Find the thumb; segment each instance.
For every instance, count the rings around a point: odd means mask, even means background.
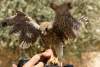
[[[33,67],[44,67],[44,63],[43,62],[39,62],[38,64]]]
[[[12,64],[12,67],[17,67],[17,65],[16,64]]]

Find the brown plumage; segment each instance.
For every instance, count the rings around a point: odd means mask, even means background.
[[[73,17],[70,12],[69,10],[72,8],[71,5],[71,3],[65,3],[61,5],[57,5],[53,3],[51,3],[51,7],[55,12],[56,15],[55,18],[53,26],[54,30],[53,28],[54,32],[56,32],[58,36],[61,36],[62,40],[64,38],[68,39],[69,38],[75,38],[77,35],[74,30],[78,31],[77,30],[79,29],[80,23],[74,18]]]
[[[42,22],[40,25],[40,29],[42,33],[41,36],[42,41],[46,49],[50,48],[53,49],[53,50],[55,53],[56,56],[58,52],[55,51],[59,50],[61,50],[56,48],[59,47],[61,45],[62,41],[62,39],[57,36],[57,35],[53,30],[53,22]]]
[[[44,35],[41,36],[43,43],[44,41],[45,47],[50,48],[52,48],[59,59],[61,62],[63,58],[63,47],[65,38],[67,41],[68,39],[77,37],[79,28],[80,27],[80,23],[72,16],[69,10],[72,8],[70,3],[65,3],[61,5],[57,5],[53,3],[51,3],[50,6],[54,11],[55,13],[55,18],[53,22],[45,22],[41,24],[40,23],[40,28],[43,33],[44,31]]]
[[[53,22],[44,22],[40,24],[40,28],[43,33],[44,31],[44,35],[41,36],[43,41],[45,45],[45,47],[51,48],[54,49],[56,55],[61,59],[62,59],[63,53],[63,48],[65,38],[66,40],[70,38],[75,38],[78,34],[77,35],[78,31],[79,27],[80,27],[80,23],[72,16],[69,10],[72,8],[71,5],[71,3],[65,3],[61,5],[57,5],[53,3],[51,3],[50,6],[55,12],[56,16],[55,14],[55,18]]]
[[[22,12],[18,11],[16,12],[18,13],[10,18],[11,19],[7,18],[6,21],[10,23],[7,24],[12,25],[13,25],[13,27],[10,33],[15,33],[19,32],[20,34],[20,43],[24,41],[26,43],[34,43],[40,35],[41,39],[43,45],[44,43],[44,48],[48,49],[49,48],[53,49],[55,53],[58,57],[60,59],[62,59],[63,53],[63,51],[64,39],[73,38],[75,38],[77,34],[76,33],[77,30],[79,29],[80,23],[74,18],[73,17],[69,11],[72,8],[70,3],[65,3],[61,5],[57,5],[53,3],[51,3],[50,6],[55,12],[56,16],[55,14],[55,20],[51,22],[41,22],[41,24],[39,25],[31,18]]]
[[[28,44],[33,43],[37,40],[37,39],[39,36],[39,26],[36,22],[34,19],[33,21],[33,19],[22,12],[21,11],[17,11],[15,15],[13,16],[8,17],[6,18],[2,21],[2,25],[4,25],[5,27],[5,23],[7,27],[8,26],[13,26],[9,33],[9,34],[18,33],[19,35],[19,43],[21,44],[22,48],[27,48],[31,46]]]

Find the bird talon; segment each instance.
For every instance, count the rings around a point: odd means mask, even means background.
[[[59,65],[59,61],[58,58],[54,57],[51,57],[50,61],[49,59],[47,63],[48,64]]]

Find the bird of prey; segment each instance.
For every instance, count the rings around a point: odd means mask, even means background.
[[[56,3],[51,3],[50,5],[51,9],[53,9],[55,13],[55,17],[54,21],[50,22],[44,22],[40,24],[40,29],[42,33],[43,33],[45,34],[41,36],[44,43],[45,43],[45,47],[50,48],[51,47],[54,51],[58,58],[61,60],[63,56],[63,50],[64,40],[69,40],[67,39],[73,38],[73,39],[77,37],[79,30],[78,32],[80,25],[80,24],[71,14],[69,10],[72,8],[71,3],[67,2],[69,3],[64,3],[60,5],[54,4]]]
[[[54,10],[55,14],[55,19],[53,21],[49,22],[48,21],[46,22],[42,22],[39,24],[34,20],[30,17],[24,13],[20,11],[17,11],[15,15],[7,18],[2,21],[4,26],[6,25],[4,24],[13,26],[10,32],[10,34],[14,33],[18,33],[20,34],[19,37],[20,43],[23,44],[23,47],[25,43],[29,44],[30,43],[34,43],[38,38],[39,37],[41,38],[39,39],[43,42],[41,43],[44,44],[44,48],[49,49],[47,48],[51,48],[54,52],[55,55],[60,59],[62,59],[63,53],[63,48],[65,38],[66,40],[70,38],[75,38],[77,36],[77,32],[80,26],[80,24],[71,14],[69,10],[72,8],[71,5],[71,3],[64,3],[60,5],[58,5],[54,3],[50,3],[50,8]]]

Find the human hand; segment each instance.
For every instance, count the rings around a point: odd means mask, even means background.
[[[53,53],[51,49],[49,49],[44,52],[43,53],[34,55],[30,60],[23,65],[23,67],[44,67],[44,64],[41,60],[40,62],[41,58],[45,58],[43,59],[48,58],[49,59],[52,55],[53,57]],[[17,67],[17,65],[13,64],[13,66],[11,67]]]

